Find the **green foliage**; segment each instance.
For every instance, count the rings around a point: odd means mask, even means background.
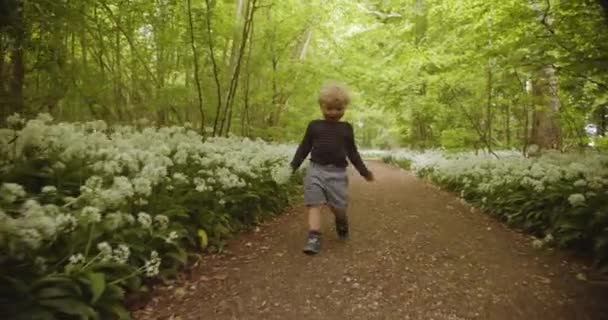
[[[608,136],[604,137],[598,137],[594,139],[593,140],[594,146],[597,150],[606,152],[607,150],[608,152]]]
[[[7,84],[20,83],[24,110],[12,103],[1,110],[4,117],[14,111],[30,113],[46,110],[62,120],[102,119],[115,123],[132,123],[143,117],[159,125],[190,121],[199,127],[204,114],[204,125],[219,134],[233,133],[276,141],[298,141],[305,123],[319,116],[316,95],[320,85],[329,78],[343,81],[353,88],[354,98],[346,120],[364,124],[357,136],[363,146],[389,148],[404,144],[417,148],[446,147],[471,147],[469,140],[487,141],[494,147],[522,147],[528,144],[534,125],[532,107],[534,101],[545,101],[551,93],[526,90],[527,85],[543,82],[542,68],[553,65],[559,90],[561,134],[566,148],[574,146],[584,134],[581,129],[589,122],[605,125],[605,110],[608,88],[607,51],[606,19],[597,0],[569,1],[517,1],[449,0],[334,1],[330,2],[285,0],[268,5],[257,2],[250,33],[243,37],[247,9],[254,1],[244,0],[245,8],[237,8],[237,1],[214,1],[192,0],[190,12],[183,3],[172,1],[158,2],[105,0],[99,3],[81,0],[62,3],[46,1],[24,3],[24,10],[0,32],[8,45],[0,48],[0,55],[9,70],[19,70],[19,61],[25,61],[23,79],[6,78],[0,91],[3,101],[19,100],[18,93]],[[195,58],[198,63],[202,102],[200,108],[194,72]],[[19,48],[17,30],[23,30],[23,60],[16,59]],[[462,138],[458,138],[454,128],[462,128]],[[191,40],[189,16],[193,19]]]
[[[130,319],[124,305],[125,294],[136,295],[145,294],[149,289],[149,279],[174,277],[189,261],[189,253],[204,250],[222,250],[226,240],[236,232],[255,225],[282,212],[298,189],[303,172],[285,177],[287,148],[249,140],[225,139],[202,141],[202,137],[182,127],[145,128],[123,127],[106,128],[101,122],[52,124],[42,116],[16,131],[15,150],[5,148],[0,158],[0,289],[0,318],[12,319]]]
[[[441,146],[447,149],[470,149],[474,147],[477,141],[477,138],[474,133],[470,131],[463,128],[458,128],[456,129],[448,129],[443,131],[440,138]]]
[[[404,157],[396,157],[389,154],[385,154],[381,158],[384,163],[394,165],[401,168],[406,170],[410,170],[412,166],[413,162],[412,160]]]
[[[608,158],[604,155],[591,154],[586,156],[568,155],[546,155],[533,159],[526,159],[511,156],[505,159],[485,159],[468,155],[458,155],[437,165],[417,166],[417,174],[430,180],[446,189],[457,193],[469,202],[484,208],[511,226],[520,228],[544,239],[544,243],[570,248],[586,253],[593,253],[600,268],[608,271],[608,247],[606,243],[606,233],[608,226],[608,198],[604,196],[608,190]]]

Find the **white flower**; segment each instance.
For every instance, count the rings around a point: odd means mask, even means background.
[[[148,214],[144,212],[139,212],[137,216],[137,219],[140,224],[145,228],[149,228],[151,226],[152,220],[149,214]]]
[[[72,265],[77,265],[81,264],[85,262],[85,258],[82,253],[78,253],[69,257],[69,264]]]
[[[169,223],[169,219],[167,216],[163,215],[157,215],[154,217],[154,221],[158,222],[159,228],[163,230],[167,228]]]
[[[9,127],[12,128],[16,128],[22,126],[26,121],[18,113],[14,113],[6,118],[6,121]]]
[[[117,262],[122,264],[126,264],[130,256],[130,251],[129,247],[123,244],[120,244],[114,251],[113,260]]]
[[[113,254],[112,256],[113,251],[112,247],[106,242],[102,242],[97,245],[98,250],[100,251],[100,255],[101,261],[105,262],[109,261],[113,259]]]
[[[41,191],[46,194],[51,193],[55,193],[57,192],[57,188],[54,186],[46,186],[44,187],[43,187]]]
[[[278,184],[283,184],[288,182],[290,177],[291,177],[292,171],[290,167],[286,166],[281,166],[283,167],[275,168],[272,172],[272,177],[274,181]]]
[[[53,170],[57,171],[61,171],[65,169],[66,167],[66,166],[63,162],[59,161],[58,161],[54,163],[53,162],[52,166],[51,166]]]
[[[101,216],[99,208],[88,206],[82,209],[81,214],[86,221],[92,223],[97,223],[101,221]]]
[[[575,181],[573,185],[573,186],[578,187],[583,187],[587,185],[587,184],[586,180],[582,179],[578,179],[580,180]]]
[[[42,121],[44,123],[52,122],[53,121],[53,117],[50,114],[46,113],[39,113],[36,118],[38,120]]]
[[[146,260],[144,267],[146,275],[146,276],[151,277],[158,275],[161,262],[161,260],[158,255],[158,253],[154,250],[153,249],[150,256],[150,260]]]
[[[133,188],[135,192],[136,193],[143,196],[150,196],[150,195],[152,191],[152,184],[150,180],[149,179],[138,177],[140,178],[137,178],[133,179]]]
[[[569,203],[574,207],[581,206],[585,205],[586,199],[584,195],[579,193],[575,194],[571,194],[568,198]]]
[[[544,246],[544,242],[542,240],[538,239],[534,239],[532,243],[532,246],[536,249],[540,249]]]
[[[125,213],[124,218],[127,223],[127,224],[131,225],[135,223],[135,217],[134,219],[133,215],[129,214],[126,214]]]
[[[17,234],[23,243],[31,249],[38,249],[40,246],[43,239],[39,231],[35,229],[22,229],[17,231]]]
[[[0,186],[0,194],[2,198],[6,201],[10,203],[12,203],[21,198],[25,197],[26,193],[24,189],[21,185],[14,183],[3,183],[1,188]]]
[[[188,183],[188,178],[185,174],[181,173],[177,172],[179,173],[174,173],[172,177],[175,181],[175,182],[182,183]]]
[[[171,231],[168,236],[169,237],[165,238],[166,243],[175,243],[173,242],[179,238],[179,237],[178,233],[175,231]]]

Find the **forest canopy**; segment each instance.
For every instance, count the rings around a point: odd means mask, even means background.
[[[358,140],[366,147],[524,148],[533,144],[543,148],[563,149],[590,144],[592,135],[605,135],[608,110],[608,33],[608,2],[604,0],[531,0],[527,1],[463,0],[304,1],[288,0],[77,0],[1,0],[0,7],[0,102],[3,122],[14,113],[32,116],[45,111],[57,119],[71,121],[99,119],[112,123],[135,123],[143,120],[158,125],[183,124],[187,122],[208,136],[233,134],[279,141],[298,141],[308,120],[319,116],[316,95],[322,83],[333,78],[350,86],[355,96],[346,119],[356,125]]]

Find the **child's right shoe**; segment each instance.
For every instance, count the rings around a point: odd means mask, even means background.
[[[308,236],[307,241],[303,249],[304,254],[313,255],[319,253],[321,248],[321,237],[319,233],[315,232],[310,232]]]

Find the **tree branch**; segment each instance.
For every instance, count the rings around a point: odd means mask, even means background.
[[[157,79],[139,53],[131,38],[118,22],[113,13],[111,9],[104,1],[100,1],[100,3],[108,13],[109,17],[114,23],[120,32],[124,35],[137,59],[139,61],[146,71],[146,72],[157,86],[160,84]]]

